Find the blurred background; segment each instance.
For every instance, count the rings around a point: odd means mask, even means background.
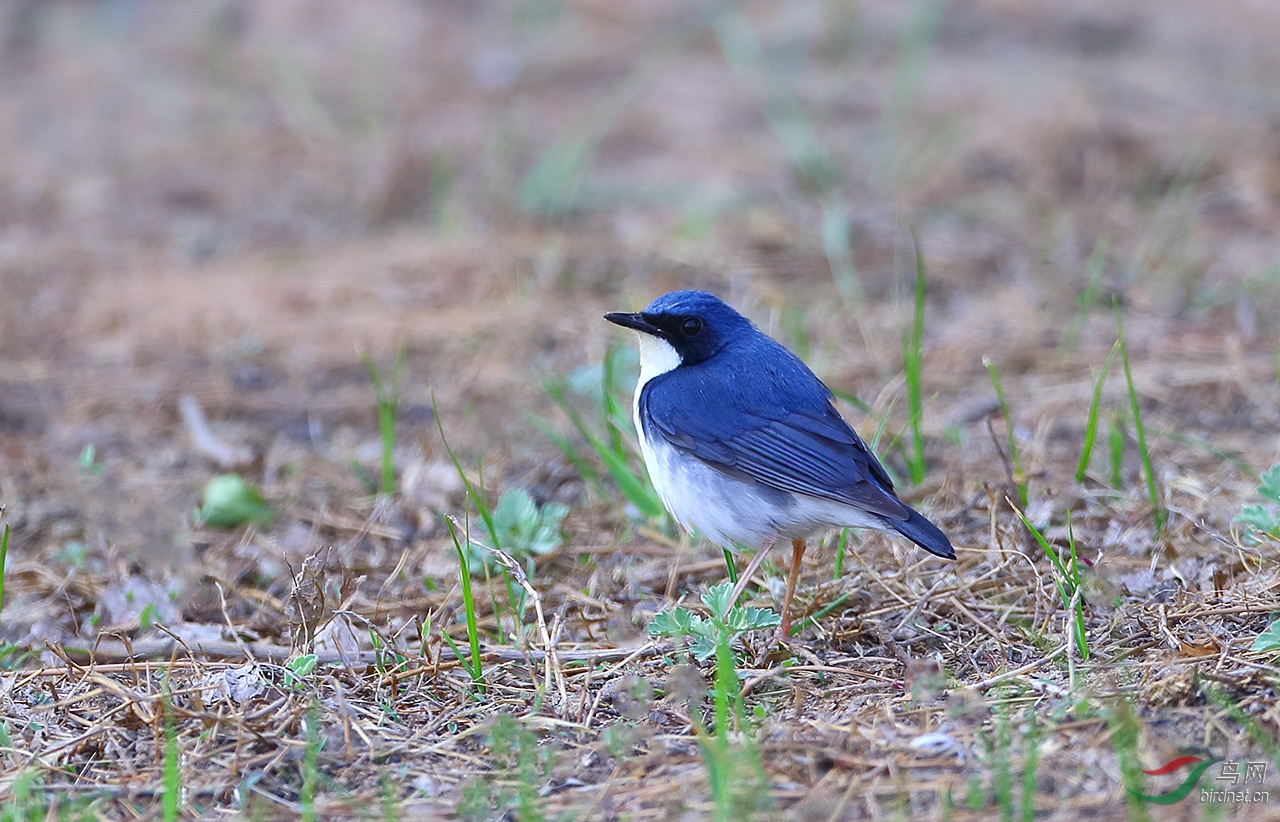
[[[541,499],[579,499],[553,466],[557,451],[527,416],[557,419],[541,381],[599,363],[609,343],[627,342],[599,318],[680,286],[714,289],[799,352],[832,384],[902,428],[902,330],[910,318],[916,232],[927,268],[924,380],[932,480],[920,493],[950,488],[953,502],[1004,473],[981,422],[995,403],[982,357],[998,364],[1036,471],[1052,472],[1056,433],[1077,455],[1091,378],[1115,339],[1112,301],[1124,313],[1137,378],[1159,425],[1242,451],[1256,469],[1276,458],[1275,365],[1280,209],[1280,7],[1273,3],[794,0],[788,2],[284,0],[272,1],[6,0],[0,4],[0,496],[25,557],[62,556],[69,545],[137,579],[194,555],[190,514],[217,462],[194,446],[178,400],[192,394],[222,440],[252,455],[241,470],[278,502],[308,512],[348,506],[369,493],[354,465],[377,466],[377,422],[362,353],[385,369],[404,351],[400,470],[420,506],[458,498],[445,473],[432,402],[460,455],[483,459],[493,487],[519,482]],[[315,548],[314,519],[278,526],[271,545],[286,552]],[[270,561],[231,542],[211,555],[229,578]],[[76,608],[54,609],[26,623],[75,632]],[[1202,449],[1179,466],[1223,466]],[[1253,480],[1234,473],[1215,481],[1251,491]],[[434,519],[406,532],[440,536]]]

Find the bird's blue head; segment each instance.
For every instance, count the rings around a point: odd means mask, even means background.
[[[733,342],[758,332],[751,322],[717,297],[707,292],[687,290],[668,293],[659,297],[639,313],[611,313],[604,316],[611,322],[641,332],[643,361],[646,355],[646,342],[658,343],[661,350],[651,350],[651,356],[677,360],[656,368],[659,372],[673,367],[695,365],[708,359]]]

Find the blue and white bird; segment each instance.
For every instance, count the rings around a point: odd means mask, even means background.
[[[735,543],[761,548],[738,584],[744,586],[770,548],[781,539],[792,540],[793,560],[783,601],[781,637],[787,636],[789,609],[807,539],[818,532],[845,527],[870,528],[900,534],[936,556],[954,559],[955,553],[945,533],[898,498],[888,474],[868,447],[836,410],[831,390],[794,354],[717,297],[702,291],[676,291],[659,297],[640,313],[609,313],[604,319],[639,332],[640,374],[634,397],[634,421],[646,467],[664,506],[685,530],[695,530],[723,548],[732,549]]]

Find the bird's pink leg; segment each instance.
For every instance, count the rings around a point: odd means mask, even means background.
[[[804,539],[792,539],[793,560],[789,571],[785,593],[781,606],[781,621],[774,642],[787,640],[791,626],[790,607],[794,594],[800,572],[803,555],[806,549],[806,543]]]

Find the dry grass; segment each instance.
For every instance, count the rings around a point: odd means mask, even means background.
[[[0,203],[0,497],[11,532],[0,633],[8,649],[0,679],[0,819],[159,817],[177,769],[179,814],[260,818],[701,819],[1280,818],[1280,789],[1265,803],[1134,805],[1125,782],[1167,791],[1184,775],[1140,776],[1183,752],[1270,763],[1260,790],[1279,784],[1276,657],[1248,649],[1280,609],[1275,543],[1248,541],[1233,518],[1254,498],[1255,475],[1279,459],[1274,225],[1280,223],[1280,153],[1274,139],[1275,11],[1254,4],[1224,16],[1197,3],[1066,4],[1015,10],[1002,3],[929,4],[743,4],[760,53],[677,4],[411,5],[372,0],[364,10],[284,0],[272,4],[14,3],[0,10],[0,75],[16,78],[1,99]],[[960,558],[948,564],[880,535],[855,535],[838,579],[831,546],[807,556],[796,606],[820,617],[783,650],[749,634],[737,649],[743,712],[732,733],[732,804],[712,802],[705,733],[714,668],[644,633],[652,615],[678,601],[689,609],[725,572],[715,552],[630,517],[616,492],[595,493],[529,419],[570,430],[539,384],[600,362],[614,332],[599,317],[675,287],[713,288],[798,350],[834,387],[858,395],[872,412],[843,409],[903,477],[907,419],[901,341],[913,227],[930,263],[922,377],[927,476],[905,492],[949,533]],[[472,480],[483,478],[492,503],[508,487],[571,506],[563,545],[537,561],[519,613],[503,579],[475,579],[483,694],[442,634],[466,648],[456,553],[444,523],[469,509],[436,430],[435,414]],[[1166,529],[1157,534],[1118,362],[1101,392],[1103,430],[1085,482],[1074,481],[1096,370],[1116,339],[1110,299],[1118,298]],[[269,527],[218,531],[191,524],[201,487],[230,460],[279,511]],[[377,501],[377,422],[361,354],[386,368],[399,350],[407,362],[396,453],[401,491]],[[545,212],[530,205],[527,170],[589,136],[588,157]],[[1007,501],[1025,477],[1028,518],[1059,553],[1073,540],[1083,567],[1064,597],[1053,566]],[[850,259],[834,256],[821,226],[845,209]],[[1118,487],[1111,485],[1105,426],[1126,426]],[[783,569],[766,562],[751,602],[766,608]],[[1001,420],[983,358],[998,368],[1012,420]],[[204,410],[209,430],[193,438],[184,396]],[[862,302],[831,274],[855,265]],[[1079,603],[1087,649],[1070,628]]]
[[[114,813],[154,807],[163,782],[165,719],[172,718],[188,812],[233,806],[255,814],[300,813],[309,710],[317,707],[317,814],[367,816],[386,801],[403,817],[446,812],[478,784],[511,801],[527,782],[545,819],[589,809],[603,818],[665,818],[678,813],[711,814],[695,724],[708,721],[709,704],[669,676],[684,653],[638,636],[672,576],[682,591],[718,577],[719,567],[642,538],[632,546],[568,546],[540,562],[534,578],[553,643],[547,648],[531,608],[521,615],[523,641],[498,641],[515,630],[505,585],[479,583],[485,694],[477,691],[439,634],[420,626],[458,626],[458,589],[426,591],[403,570],[427,566],[447,548],[436,540],[407,540],[387,525],[405,517],[396,500],[368,512],[356,536],[303,564],[284,598],[226,582],[221,637],[208,626],[184,625],[52,645],[44,666],[26,667],[5,677],[7,788],[35,773],[41,790],[69,799],[83,792]],[[1012,773],[1020,814],[1025,759],[1033,755],[1031,803],[1038,815],[1124,815],[1120,757],[1136,755],[1147,766],[1193,746],[1234,758],[1265,756],[1249,732],[1275,733],[1274,666],[1247,646],[1280,608],[1279,581],[1265,568],[1264,551],[1213,529],[1208,498],[1195,508],[1176,505],[1167,541],[1156,542],[1137,490],[1125,501],[1082,487],[1072,503],[1075,541],[1092,567],[1083,570],[1088,662],[1072,643],[1049,561],[1037,554],[998,487],[977,488],[966,501],[949,485],[928,504],[960,549],[953,567],[871,536],[832,581],[829,551],[807,567],[800,607],[812,614],[847,596],[787,651],[773,653],[748,640],[742,673],[752,744],[768,787],[742,801],[811,819],[907,814],[983,819],[996,812],[999,773]],[[19,563],[9,571],[9,585],[35,598],[96,600],[112,579],[80,570],[74,581]],[[318,668],[295,684],[283,664],[312,649]],[[359,567],[359,548],[398,558],[392,571]],[[1134,748],[1118,747],[1114,739],[1130,713],[1141,729]],[[538,745],[524,750],[502,718],[512,718]],[[318,636],[319,648],[290,648],[289,637]],[[318,542],[347,522],[316,521]]]

